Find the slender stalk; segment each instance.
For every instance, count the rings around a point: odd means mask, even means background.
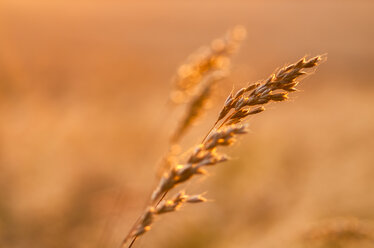
[[[132,240],[132,241],[128,247],[129,248],[131,248],[137,239],[138,237],[139,236],[135,236]]]
[[[206,134],[201,142],[203,144],[212,131],[218,123],[218,121],[216,121],[212,127],[210,129],[207,134]]]

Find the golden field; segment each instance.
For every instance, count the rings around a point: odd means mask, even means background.
[[[187,191],[198,194],[206,191],[207,203],[185,206],[180,211],[158,218],[151,230],[135,243],[133,247],[178,247],[220,247],[367,248],[374,247],[374,91],[373,70],[374,62],[373,1],[194,1],[34,1],[0,0],[0,248],[46,247],[50,248],[79,247],[117,248],[145,207],[146,201],[156,184],[157,163],[166,151],[170,133],[176,126],[183,108],[172,109],[167,105],[172,77],[188,55],[222,35],[238,23],[247,28],[247,36],[238,53],[232,57],[232,74],[217,87],[210,109],[182,141],[183,151],[197,144],[213,123],[227,95],[231,90],[267,77],[277,68],[307,55],[327,54],[328,59],[318,67],[315,73],[304,80],[289,102],[269,105],[268,110],[249,119],[251,133],[241,137],[235,146],[223,149],[233,159],[209,170],[210,176],[197,178],[187,185]]]

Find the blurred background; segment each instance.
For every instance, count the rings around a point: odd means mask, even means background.
[[[181,109],[171,110],[166,104],[170,91],[171,79],[188,55],[222,35],[238,23],[247,28],[247,38],[233,59],[231,76],[220,84],[211,103],[212,108],[182,142],[184,149],[198,143],[212,124],[225,98],[230,90],[267,77],[277,68],[307,55],[328,54],[328,60],[300,85],[301,92],[293,94],[289,102],[269,106],[267,111],[250,119],[251,131],[233,147],[224,150],[234,159],[209,171],[211,176],[194,180],[187,188],[188,193],[206,193],[212,202],[184,207],[181,211],[167,215],[157,220],[152,230],[139,240],[134,247],[324,247],[374,247],[374,167],[374,91],[373,81],[374,51],[373,42],[374,2],[369,1],[128,1],[32,1],[0,0],[0,247],[83,247],[117,247],[144,208],[149,195],[156,184],[156,164],[167,149],[170,132],[177,124]]]

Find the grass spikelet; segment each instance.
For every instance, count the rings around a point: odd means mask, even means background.
[[[227,75],[220,72],[215,72],[210,75],[206,76],[202,85],[201,90],[197,94],[191,101],[189,105],[187,106],[187,110],[183,118],[180,122],[172,137],[171,141],[173,144],[177,143],[191,125],[193,125],[198,118],[206,107],[206,104],[211,96],[214,85],[221,80]]]
[[[299,83],[297,80],[300,76],[308,74],[304,69],[311,68],[317,66],[322,60],[322,56],[317,56],[306,60],[304,57],[297,62],[284,67],[280,69],[274,74],[270,75],[268,79],[264,80],[260,83],[251,84],[246,87],[239,90],[234,94],[231,93],[226,100],[219,114],[219,116],[213,128],[222,120],[220,127],[222,126],[240,122],[247,116],[262,112],[266,109],[262,106],[255,108],[252,106],[260,105],[264,105],[272,101],[277,102],[288,100],[288,94],[297,91],[296,87]],[[233,110],[232,114],[230,115],[224,120],[223,119],[228,115],[231,110]]]
[[[230,61],[231,57],[238,49],[241,41],[245,38],[246,32],[245,28],[241,26],[235,26],[232,30],[228,31],[225,38],[213,40],[209,48],[202,49],[197,53],[191,55],[186,63],[179,67],[176,79],[174,81],[174,88],[172,91],[170,101],[176,105],[184,103],[186,109],[185,113],[175,129],[172,133],[168,150],[159,163],[157,176],[160,176],[172,166],[175,159],[175,149],[171,149],[177,146],[181,139],[207,108],[207,103],[211,97],[214,86],[220,81],[225,78],[230,74]]]
[[[151,226],[154,221],[156,216],[167,213],[176,211],[185,203],[202,203],[208,200],[201,195],[186,195],[184,191],[179,191],[173,198],[169,200],[164,200],[159,203],[156,208],[148,207],[138,222],[134,227],[132,231],[124,242],[123,246],[129,238],[134,238],[130,245],[130,248],[134,242],[136,238],[148,231],[151,230]]]
[[[174,89],[172,91],[170,95],[170,99],[172,103],[177,104],[188,102],[191,97],[195,96],[198,92],[196,88],[205,76],[213,72],[218,71],[225,72],[229,70],[231,57],[238,49],[241,41],[245,38],[246,34],[245,28],[241,26],[238,26],[227,32],[224,38],[214,40],[209,47],[203,48],[189,57],[186,62],[178,68],[177,74],[173,82]]]

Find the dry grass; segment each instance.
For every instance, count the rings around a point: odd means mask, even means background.
[[[215,201],[198,205],[187,204],[183,209],[157,218],[151,231],[136,241],[136,248],[213,248],[272,247],[321,248],[372,248],[371,240],[342,239],[338,242],[312,241],[306,245],[303,239],[311,226],[323,230],[324,220],[334,220],[338,217],[358,219],[359,225],[374,222],[373,176],[374,120],[373,116],[374,92],[372,81],[374,25],[372,1],[245,1],[148,1],[56,1],[2,0],[0,11],[0,247],[109,248],[118,246],[135,220],[145,209],[145,200],[155,186],[155,163],[168,149],[170,135],[185,112],[179,104],[168,116],[163,112],[165,101],[170,93],[170,78],[187,55],[203,44],[208,44],[225,30],[240,22],[248,28],[247,38],[241,42],[241,49],[233,58],[230,76],[217,84],[212,99],[205,105],[212,109],[199,116],[195,128],[189,128],[180,141],[180,151],[188,151],[186,155],[178,153],[179,162],[184,164],[190,154],[188,149],[199,143],[213,124],[228,93],[258,79],[265,79],[274,68],[297,60],[300,56],[328,52],[329,60],[300,87],[302,93],[291,94],[287,102],[265,106],[267,111],[250,118],[250,132],[227,150],[231,160],[208,170],[211,176],[197,176],[180,186],[187,188],[188,195],[199,195],[203,190],[208,192],[204,197]],[[179,191],[171,190],[169,199]],[[100,236],[105,236],[105,242],[100,242]]]
[[[168,151],[163,157],[159,166],[159,173],[160,177],[164,171],[170,168],[177,155],[175,151],[179,151],[179,143],[190,127],[194,124],[207,108],[207,104],[210,99],[213,89],[219,82],[230,74],[231,56],[238,51],[241,41],[243,41],[246,35],[246,29],[242,26],[236,26],[227,32],[225,37],[220,39],[214,39],[209,47],[203,47],[193,54],[188,57],[187,62],[181,65],[177,70],[177,74],[173,80],[173,89],[170,95],[170,103],[173,105],[184,105],[185,111],[184,115],[171,135]]]
[[[212,41],[210,46],[201,48],[200,50],[189,56],[186,63],[182,64],[178,69],[173,84],[174,88],[170,95],[170,99],[174,104],[178,104],[188,102],[193,96],[200,95],[199,87],[206,77],[215,72],[228,73],[230,69],[231,60],[230,57],[238,50],[240,43],[246,36],[246,29],[241,26],[237,26],[228,31],[225,37],[221,39],[216,39]]]
[[[248,116],[260,113],[265,110],[264,105],[270,102],[280,102],[288,99],[288,93],[297,91],[296,87],[299,83],[298,78],[307,74],[305,70],[317,66],[322,60],[321,55],[307,60],[303,58],[297,62],[284,67],[278,70],[267,79],[261,82],[253,84],[239,90],[234,94],[231,93],[226,100],[222,109],[213,127],[206,135],[203,140],[193,151],[185,164],[172,164],[170,171],[164,173],[157,187],[153,192],[150,199],[150,204],[124,240],[122,246],[131,240],[129,247],[131,247],[139,236],[150,230],[155,216],[168,212],[172,212],[176,210],[185,202],[204,202],[207,200],[200,195],[194,196],[187,196],[183,192],[179,192],[173,199],[165,201],[164,198],[169,191],[175,187],[190,180],[194,175],[207,175],[206,167],[213,166],[228,160],[227,156],[217,152],[218,147],[232,145],[235,141],[237,136],[247,133],[246,126],[241,124],[244,119]],[[232,109],[234,111],[225,119]],[[219,124],[218,128],[214,127]],[[256,108],[250,109],[255,106]]]

